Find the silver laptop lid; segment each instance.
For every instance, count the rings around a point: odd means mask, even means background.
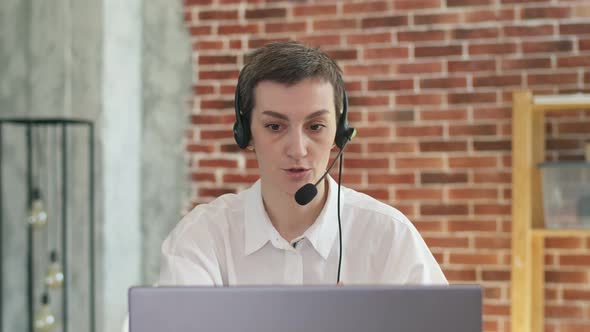
[[[332,286],[229,287],[134,287],[129,290],[130,322],[130,332],[194,332],[205,331],[228,332],[292,332],[311,331],[334,332],[395,332],[424,332],[428,331],[445,332],[473,332],[482,331],[482,309],[481,287],[474,286],[420,286],[380,287]]]

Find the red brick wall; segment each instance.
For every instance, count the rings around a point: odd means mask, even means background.
[[[408,215],[423,235],[452,283],[477,282],[485,287],[484,312],[485,331],[509,331],[510,316],[511,142],[511,94],[514,89],[530,88],[539,93],[590,92],[590,2],[586,0],[401,0],[379,1],[283,1],[185,0],[185,20],[193,41],[195,77],[191,125],[187,133],[187,152],[192,183],[191,204],[208,201],[221,194],[244,189],[257,178],[256,162],[252,153],[239,152],[232,139],[234,86],[246,51],[271,41],[293,39],[320,46],[335,58],[344,70],[351,110],[350,120],[359,130],[358,137],[347,147],[343,182],[394,206]],[[590,238],[547,239],[547,331],[590,331]],[[590,111],[551,117],[548,126],[548,159],[582,159],[582,140],[590,138]]]

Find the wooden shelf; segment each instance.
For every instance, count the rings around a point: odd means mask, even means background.
[[[532,229],[533,236],[552,237],[583,237],[590,236],[590,229]]]
[[[590,229],[544,229],[541,175],[537,165],[545,160],[545,111],[568,111],[590,109],[590,95],[584,94],[549,96],[533,96],[530,91],[518,91],[513,94],[512,132],[512,239],[511,298],[511,332],[543,332],[544,322],[544,238],[549,237],[567,237],[590,236]]]

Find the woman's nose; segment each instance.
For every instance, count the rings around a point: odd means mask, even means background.
[[[287,146],[286,148],[288,156],[294,159],[301,159],[307,155],[307,146],[308,142],[307,138],[301,130],[294,130],[288,135]]]

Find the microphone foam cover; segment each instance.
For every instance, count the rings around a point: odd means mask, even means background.
[[[295,199],[298,204],[303,206],[304,205],[308,204],[317,194],[317,190],[316,186],[311,183],[308,183],[299,189],[295,194]]]

